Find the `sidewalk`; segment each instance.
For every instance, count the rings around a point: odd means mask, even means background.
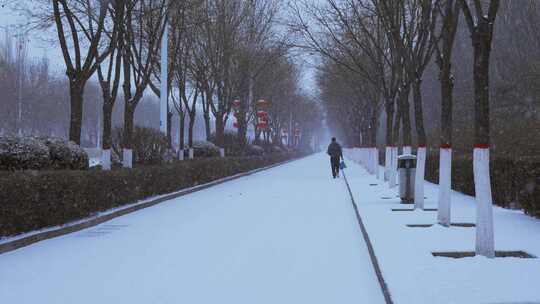
[[[540,303],[540,259],[499,258],[491,259],[476,257],[458,259],[433,257],[431,253],[437,251],[474,251],[475,228],[462,228],[458,227],[446,228],[436,225],[437,213],[424,211],[404,212],[391,211],[392,208],[412,208],[412,205],[402,205],[397,197],[397,188],[389,189],[387,184],[370,175],[358,164],[348,161],[346,173],[361,215],[371,239],[383,273],[394,302],[399,304],[472,303]],[[540,220],[526,216],[520,211],[507,210],[495,207],[494,214],[496,250],[522,250],[540,258]],[[452,223],[475,223],[475,202],[473,198],[453,191],[452,196]],[[438,185],[425,182],[426,208],[437,208]],[[406,227],[410,224],[436,224],[431,227],[426,228]]]

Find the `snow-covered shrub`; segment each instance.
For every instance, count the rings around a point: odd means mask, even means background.
[[[263,147],[257,145],[253,145],[251,144],[246,146],[245,155],[248,156],[261,156],[265,154],[265,151]]]
[[[219,149],[216,145],[211,142],[207,141],[193,141],[194,156],[195,158],[208,157],[219,157]],[[186,159],[188,156],[188,151],[189,153],[188,149],[184,150],[185,155]]]
[[[89,162],[87,153],[77,145],[73,143],[60,138],[48,137],[2,137],[0,140],[0,170],[64,170],[68,169],[75,170],[84,170],[88,169]]]
[[[88,169],[89,165],[89,161],[88,154],[81,147],[70,141],[65,140],[61,138],[51,137],[43,137],[39,139],[49,148],[50,163],[51,169],[61,169],[84,170]]]
[[[48,168],[50,165],[49,149],[42,141],[35,137],[24,137],[9,136],[0,138],[0,170],[38,170],[44,168]]]
[[[284,151],[284,149],[282,147],[275,145],[270,148],[272,154],[273,153],[283,153]]]

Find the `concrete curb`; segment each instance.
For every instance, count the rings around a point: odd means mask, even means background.
[[[46,240],[72,233],[98,225],[124,215],[159,204],[166,201],[190,194],[196,192],[237,179],[280,166],[304,158],[300,157],[275,164],[265,167],[256,169],[220,179],[204,184],[195,187],[184,189],[174,193],[165,195],[142,203],[135,203],[131,205],[104,215],[100,215],[83,220],[74,224],[61,227],[37,233],[0,244],[0,255],[6,253]]]
[[[385,304],[393,304],[393,301],[390,292],[383,276],[376,256],[370,239],[364,224],[360,215],[358,207],[354,199],[354,197],[345,173],[346,172],[342,171],[343,177],[349,193],[350,197],[362,235],[368,249],[369,255],[381,289],[385,300]]]

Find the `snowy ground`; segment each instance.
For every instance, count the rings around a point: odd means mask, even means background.
[[[170,201],[114,220],[87,230],[46,241],[0,256],[0,303],[190,303],[272,304],[301,303],[384,303],[383,299],[343,181],[331,179],[328,161],[322,154],[311,157]]]
[[[435,224],[437,212],[392,212],[391,208],[407,208],[411,205],[401,205],[396,197],[397,189],[392,189],[349,160],[347,173],[353,192],[380,263],[382,271],[395,303],[403,304],[438,303],[540,303],[540,259],[497,258],[492,260],[480,257],[458,259],[442,258],[434,258],[430,253],[434,251],[474,251],[475,232],[474,228],[445,228],[435,225],[430,228],[408,228],[407,224]],[[525,216],[522,212],[495,208],[494,214],[496,250],[523,250],[540,258],[540,220]],[[475,223],[475,205],[474,198],[453,191],[452,196],[452,223]],[[426,208],[436,208],[438,190],[437,185],[425,183]]]

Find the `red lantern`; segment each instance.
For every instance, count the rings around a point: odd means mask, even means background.
[[[257,111],[256,116],[259,118],[264,118],[268,117],[268,113],[265,111]]]

